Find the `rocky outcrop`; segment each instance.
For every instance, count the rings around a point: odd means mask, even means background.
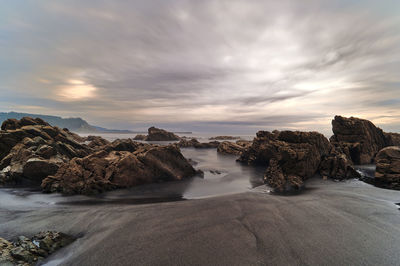
[[[148,130],[148,135],[146,139],[148,141],[177,141],[181,139],[178,136],[171,132],[169,132],[165,130],[153,127],[150,127]]]
[[[400,146],[391,146],[383,149],[376,155],[376,160],[375,185],[387,188],[400,190]]]
[[[242,140],[238,140],[237,139],[236,144],[241,146],[245,148],[249,148],[252,144],[252,141]]]
[[[178,180],[193,176],[197,173],[188,161],[183,156],[176,145],[162,146],[155,147],[148,145],[133,152],[121,151],[101,151],[83,158],[74,158],[70,162],[63,165],[54,176],[50,176],[43,180],[42,187],[45,192],[61,192],[65,194],[94,194],[113,189],[120,188],[130,187],[141,184],[154,182]]]
[[[236,155],[240,155],[245,149],[246,148],[233,142],[225,141],[218,145],[217,150],[218,153]]]
[[[264,182],[271,187],[274,188],[274,192],[280,193],[295,192],[301,190],[304,186],[304,181],[300,176],[291,174],[285,174],[282,169],[277,160],[271,159],[268,167],[264,175]]]
[[[386,145],[389,146],[400,146],[400,134],[398,133],[393,133],[389,132],[389,133],[384,132],[384,133],[386,140]]]
[[[183,138],[176,144],[180,147],[194,147],[196,145],[200,144],[200,143],[197,139],[193,138],[189,139],[187,138]]]
[[[19,120],[15,119],[9,119],[4,121],[1,126],[1,130],[15,130],[20,128],[24,126],[32,126],[37,125],[46,126],[50,126],[48,123],[43,120],[39,118],[23,117],[23,118]]]
[[[23,265],[21,266],[35,265],[45,258],[59,249],[73,242],[74,238],[63,233],[47,231],[37,234],[30,238],[21,235],[15,242],[10,242],[0,237],[0,265]]]
[[[50,126],[46,123],[31,119],[25,118],[20,121],[8,120],[3,123],[4,128],[14,128],[17,124],[17,129],[8,129],[0,131],[0,184],[13,185],[26,181],[35,183],[39,182],[48,175],[54,174],[60,165],[75,157],[82,157],[86,156],[92,152],[91,148],[78,142],[76,136],[70,132],[59,128]],[[32,125],[33,122],[38,124]]]
[[[240,139],[240,137],[230,136],[217,136],[209,138],[209,140],[236,140]]]
[[[110,144],[110,141],[107,140],[100,136],[93,136],[91,135],[84,138],[85,143],[91,148],[96,149],[98,149],[103,147],[106,145]]]
[[[332,120],[332,128],[334,135],[330,138],[331,143],[341,150],[355,164],[366,164],[373,163],[375,157],[379,150],[387,146],[394,145],[400,145],[400,134],[392,133],[385,133],[371,122],[367,120],[352,117],[348,118],[340,116],[335,116],[334,120]]]
[[[133,139],[134,140],[140,140],[145,141],[147,138],[147,136],[142,134],[140,134],[136,135]]]
[[[337,179],[342,177],[338,175],[345,171],[345,176],[350,177],[351,165],[336,163],[341,155],[329,142],[323,135],[317,132],[281,131],[283,132],[276,131],[272,132],[264,131],[259,131],[251,146],[243,151],[238,161],[251,165],[261,165],[267,167],[264,179],[265,183],[271,185],[276,191],[283,192],[287,190],[299,189],[303,187],[303,182],[321,171],[329,177]],[[346,167],[342,170],[340,167]]]
[[[353,164],[346,155],[340,152],[333,146],[329,154],[325,155],[321,158],[321,162],[319,167],[319,171],[320,175],[324,178],[328,178],[329,177],[337,180],[341,180],[355,178],[361,178],[360,174],[356,171]]]

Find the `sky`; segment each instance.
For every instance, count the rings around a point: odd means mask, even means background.
[[[286,129],[297,130],[316,130],[328,135],[331,131],[331,121],[334,115],[353,116],[369,119],[386,131],[400,132],[400,1],[366,1],[346,0],[336,1],[306,0],[254,1],[250,0],[204,1],[158,0],[128,1],[59,0],[25,1],[0,1],[0,111],[14,111],[83,118],[94,125],[112,128],[141,130],[153,125],[172,130],[185,131],[252,134],[260,130]]]

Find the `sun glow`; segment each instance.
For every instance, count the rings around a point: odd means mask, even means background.
[[[92,85],[85,82],[85,81],[73,79],[71,79],[67,81],[68,84],[59,87],[58,96],[62,98],[62,100],[72,101],[75,100],[80,100],[90,98],[95,96],[95,91],[98,89]]]

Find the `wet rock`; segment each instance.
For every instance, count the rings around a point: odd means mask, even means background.
[[[193,145],[195,146],[192,147],[196,148],[200,148],[198,149],[205,148],[217,148],[219,146],[220,142],[218,141],[213,141],[205,143],[200,142]]]
[[[241,146],[245,148],[247,148],[251,146],[252,145],[252,141],[243,140],[240,140],[236,141],[236,144]]]
[[[373,163],[376,155],[381,149],[387,146],[392,145],[400,144],[400,134],[392,133],[386,133],[376,126],[370,121],[353,117],[347,118],[340,116],[335,116],[334,120],[332,120],[332,129],[334,134],[329,141],[347,155],[348,158],[351,159],[354,164],[366,164]]]
[[[217,152],[220,153],[225,154],[240,155],[245,149],[244,147],[232,142],[227,141],[223,141],[225,142],[220,143],[217,148]]]
[[[146,138],[147,141],[177,141],[181,139],[178,136],[171,132],[169,132],[165,130],[153,127],[150,127],[148,130],[148,135]]]
[[[5,185],[14,185],[23,182],[39,182],[48,175],[54,174],[62,163],[66,162],[75,157],[82,157],[86,156],[92,152],[91,148],[83,144],[78,142],[76,135],[68,131],[65,131],[57,127],[50,127],[47,123],[40,119],[23,118],[19,121],[10,120],[11,122],[7,120],[3,123],[5,128],[15,128],[9,125],[16,125],[17,129],[7,129],[0,131],[0,184]]]
[[[180,147],[193,147],[198,144],[200,143],[197,139],[193,138],[189,139],[187,138],[183,138],[176,144]]]
[[[46,231],[48,232],[42,232],[33,236],[32,238],[28,238],[24,236],[20,236],[17,241],[13,242],[8,241],[0,237],[0,265],[21,265],[25,266],[32,265],[36,264],[45,258],[59,249],[73,242],[74,238],[65,234],[58,232]]]
[[[137,142],[132,141],[134,140],[128,139],[118,139],[110,143],[104,147],[105,150],[110,151],[126,151],[133,152],[137,150],[138,148],[143,147],[148,145],[150,144],[145,144]]]
[[[355,169],[352,162],[348,158],[346,155],[340,152],[336,151],[333,146],[333,150],[329,154],[322,157],[321,162],[319,167],[319,171],[320,175],[324,178],[330,177],[335,179],[340,180],[355,178],[360,178],[361,176]]]
[[[145,141],[147,138],[147,136],[142,134],[139,134],[137,135],[132,139],[136,140],[140,140]]]
[[[209,138],[209,140],[235,140],[240,139],[240,137],[230,136],[217,136]]]
[[[273,188],[273,192],[282,193],[293,192],[301,190],[304,186],[303,178],[297,175],[293,174],[288,174],[284,173],[282,169],[277,160],[271,159],[264,175],[264,182],[268,185]]]
[[[391,146],[383,149],[379,152],[376,158],[375,184],[381,187],[400,190],[400,146]]]
[[[301,189],[303,186],[300,180],[303,182],[307,179],[321,172],[325,175],[331,178],[338,179],[344,172],[346,177],[350,177],[353,169],[351,162],[341,162],[342,154],[336,150],[324,136],[317,132],[283,131],[276,131],[272,132],[264,131],[259,131],[251,146],[243,151],[238,161],[243,162],[249,165],[259,165],[268,167],[263,181],[281,193],[285,189],[291,190],[296,189]],[[275,164],[271,166],[271,161]]]
[[[110,141],[107,140],[100,136],[93,136],[91,135],[84,138],[85,143],[86,141],[88,146],[92,148],[97,150],[102,148],[104,146],[110,144]]]
[[[131,187],[140,184],[165,181],[179,180],[196,175],[196,171],[180,152],[179,148],[174,145],[164,146],[155,146],[147,145],[132,153],[125,151],[101,151],[83,158],[75,158],[61,166],[56,174],[43,180],[42,187],[45,192],[60,192],[66,194],[94,194],[118,188]]]

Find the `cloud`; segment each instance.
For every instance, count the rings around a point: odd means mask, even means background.
[[[397,73],[400,68],[400,16],[394,11],[400,4],[395,1],[335,1],[313,0],[302,2],[286,0],[280,1],[186,1],[182,0],[136,1],[73,1],[12,2],[5,4],[0,17],[0,68],[2,108],[12,109],[24,106],[24,112],[31,106],[40,106],[50,113],[69,116],[81,116],[98,125],[135,128],[146,123],[167,123],[171,126],[194,128],[196,123],[217,130],[218,126],[240,126],[253,133],[259,127],[314,129],[330,127],[330,119],[336,114],[358,115],[398,130],[400,110],[395,107],[400,98],[400,78]],[[394,117],[390,120],[379,118],[387,115]]]

